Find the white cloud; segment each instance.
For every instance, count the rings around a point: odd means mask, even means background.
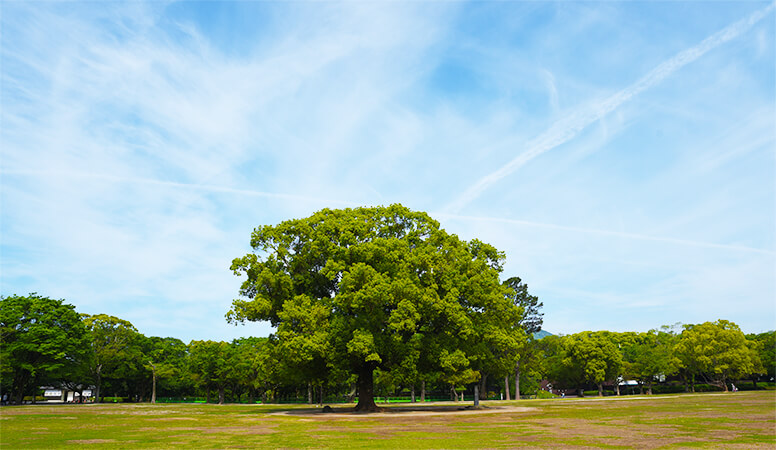
[[[541,149],[547,154],[499,185],[499,194],[470,205],[469,217],[434,213],[450,231],[491,242],[508,254],[508,273],[521,275],[546,303],[549,331],[597,328],[619,321],[626,328],[638,307],[651,310],[682,299],[698,306],[702,282],[730,270],[729,293],[745,282],[754,306],[774,291],[764,274],[774,266],[773,212],[773,180],[772,72],[762,73],[773,52],[757,52],[757,42],[773,37],[772,27],[758,25],[750,53],[708,49],[733,36],[724,32],[659,66],[635,84],[606,99],[644,66],[642,51],[653,61],[675,51],[676,42],[696,42],[731,19],[728,7],[704,5],[704,16],[680,15],[700,28],[695,34],[675,29],[664,40],[650,31],[669,27],[622,4],[610,4],[603,11],[583,4],[333,3],[295,5],[255,3],[208,4],[245,13],[228,31],[195,14],[199,3],[11,3],[2,5],[0,168],[2,223],[0,273],[4,293],[32,291],[68,299],[86,313],[104,312],[129,319],[145,333],[199,339],[228,338],[269,329],[260,323],[234,329],[222,320],[241,282],[228,269],[231,259],[249,251],[250,231],[256,226],[308,215],[322,208],[401,202],[415,209],[438,211],[477,174],[495,174],[516,148]],[[598,28],[612,38],[633,36],[622,32],[622,18],[643,22],[644,41],[623,41],[612,53],[592,36]],[[617,74],[600,72],[585,60],[595,55]],[[611,318],[586,313],[587,302],[607,310]],[[439,83],[453,65],[466,76]],[[677,69],[705,51],[707,55],[681,73]],[[563,112],[571,115],[531,140]],[[673,14],[673,3],[649,7]],[[645,91],[673,72],[672,82]],[[753,6],[733,5],[740,18]],[[758,318],[739,316],[754,327]],[[761,275],[743,279],[747,270]]]
[[[658,84],[678,70],[699,58],[708,52],[745,32],[773,10],[774,3],[766,7],[710,36],[697,45],[683,51],[672,58],[660,64],[633,84],[602,101],[573,112],[552,125],[549,129],[527,143],[525,151],[495,171],[482,178],[472,185],[447,208],[450,212],[458,212],[491,186],[537,157],[571,140],[588,127],[644,91]]]

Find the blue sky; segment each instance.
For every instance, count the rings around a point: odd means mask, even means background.
[[[0,291],[4,295],[34,292],[69,301],[81,312],[111,314],[131,321],[143,334],[193,339],[222,339],[270,333],[268,324],[228,325],[224,319],[241,281],[228,270],[232,259],[250,251],[249,240],[253,227],[306,216],[322,208],[398,203],[430,213],[446,229],[466,239],[479,238],[506,252],[505,277],[519,275],[544,303],[545,329],[556,334],[588,330],[643,331],[666,324],[732,319],[747,333],[776,329],[776,15],[770,2],[452,2],[6,2],[0,3],[0,209]]]

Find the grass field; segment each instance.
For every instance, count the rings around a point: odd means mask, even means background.
[[[249,447],[276,448],[338,447],[401,448],[502,448],[506,447],[671,448],[703,447],[724,448],[776,448],[776,391],[608,398],[529,400],[506,402],[487,402],[486,409],[478,411],[458,410],[463,404],[437,404],[412,408],[388,408],[386,412],[368,415],[347,413],[338,407],[332,415],[300,407],[262,405],[166,405],[132,404],[8,406],[0,408],[0,447],[5,448],[47,448],[68,446],[122,448],[147,447],[151,448],[180,447],[223,448]]]

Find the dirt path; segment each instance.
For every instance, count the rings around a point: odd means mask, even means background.
[[[448,415],[469,415],[503,413],[527,412],[536,410],[536,408],[504,405],[485,406],[475,409],[471,406],[453,405],[432,405],[428,406],[386,407],[380,412],[372,413],[354,412],[351,407],[342,407],[332,408],[332,411],[324,413],[321,408],[311,409],[302,409],[282,411],[272,413],[269,415],[285,415],[307,417],[336,418],[359,417],[382,417],[391,416],[414,417]]]

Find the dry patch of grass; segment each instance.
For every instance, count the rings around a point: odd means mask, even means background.
[[[272,448],[375,448],[546,448],[569,447],[680,448],[701,446],[719,448],[776,448],[776,391],[721,394],[713,394],[631,397],[627,399],[551,400],[488,402],[483,410],[458,410],[462,405],[413,406],[391,407],[378,414],[355,414],[338,407],[338,412],[325,414],[309,408],[232,405],[75,405],[2,407],[0,413],[3,419],[0,448],[54,448],[75,444],[111,448],[117,447]]]

